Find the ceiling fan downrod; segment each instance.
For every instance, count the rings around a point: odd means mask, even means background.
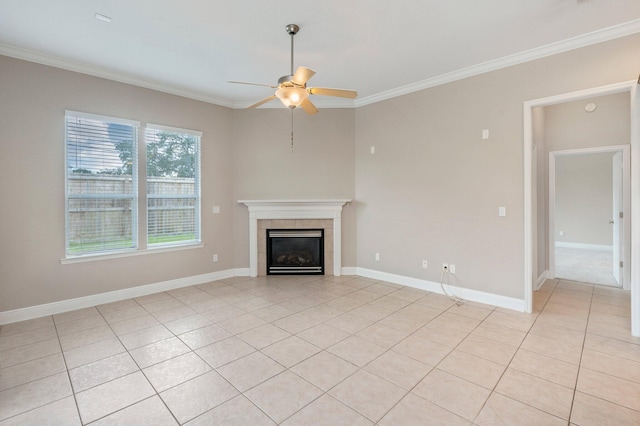
[[[291,56],[290,71],[290,75],[294,75],[294,37],[298,32],[300,28],[298,25],[294,24],[290,24],[285,27],[285,28],[287,32],[291,37]]]

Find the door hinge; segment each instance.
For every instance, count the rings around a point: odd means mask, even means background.
[[[619,264],[620,268],[623,268],[623,261],[620,261]]]
[[[619,212],[619,218],[623,218],[623,212]]]

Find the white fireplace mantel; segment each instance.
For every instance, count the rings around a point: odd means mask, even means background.
[[[343,206],[352,201],[348,199],[302,200],[238,200],[238,202],[247,206],[249,211],[250,275],[255,278],[258,274],[258,220],[268,219],[333,219],[333,276],[341,276],[341,214]]]

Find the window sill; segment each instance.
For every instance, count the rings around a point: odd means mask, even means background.
[[[193,244],[178,245],[172,246],[168,246],[127,251],[123,251],[115,253],[105,254],[96,254],[76,256],[71,256],[59,260],[62,265],[87,262],[122,258],[153,254],[176,251],[205,248],[205,243],[195,243]]]

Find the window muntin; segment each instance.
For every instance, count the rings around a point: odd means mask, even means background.
[[[147,224],[147,244],[149,248],[196,243],[201,242],[200,227],[200,132],[152,124],[148,124],[145,133],[146,152]]]
[[[65,199],[66,237],[66,256],[75,256],[133,249],[137,248],[137,138],[139,123],[135,121],[76,112],[67,110],[65,117],[66,170],[65,177],[66,195]]]

